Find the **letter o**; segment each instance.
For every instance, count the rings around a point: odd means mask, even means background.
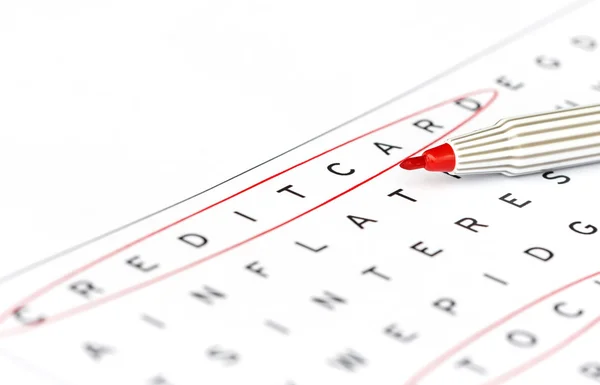
[[[544,68],[548,68],[552,69],[559,68],[560,66],[560,61],[557,59],[553,58],[549,58],[545,56],[541,55],[543,56],[538,56],[536,59],[536,63],[540,66]]]
[[[571,41],[574,46],[581,48],[588,51],[591,51],[595,49],[597,45],[597,43],[595,39],[591,37],[587,36],[577,36],[571,39]]]
[[[535,336],[531,333],[526,331],[515,330],[508,333],[507,338],[509,342],[518,347],[530,347],[536,344],[537,340]]]
[[[600,364],[595,362],[590,362],[581,366],[580,370],[582,374],[588,377],[594,378],[596,379],[600,378]]]

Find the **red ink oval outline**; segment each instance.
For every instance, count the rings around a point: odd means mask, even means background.
[[[0,317],[0,325],[4,324],[16,309],[21,308],[77,275],[110,258],[172,227],[223,203],[285,173],[335,150],[372,134],[416,116],[436,109],[461,99],[480,94],[491,93],[490,99],[466,119],[438,138],[401,160],[411,157],[429,147],[452,133],[473,119],[488,108],[498,98],[498,90],[490,88],[470,92],[462,95],[436,104],[412,113],[345,142],[271,176],[213,204],[206,207],[163,227],[158,229],[88,263],[53,281],[39,289],[2,313]],[[288,224],[312,212],[370,181],[393,168],[398,166],[399,162],[391,166],[318,205],[278,225],[202,258],[149,280],[129,287],[91,302],[65,310],[45,319],[44,322],[12,328],[0,332],[0,337],[12,336],[53,323],[122,297],[199,265]]]
[[[600,271],[576,280],[556,289],[517,309],[477,332],[451,348],[426,365],[408,380],[404,385],[416,385],[427,376],[431,374],[446,361],[465,348],[518,315],[524,312],[530,308],[567,289],[594,277],[600,274]],[[600,321],[600,317],[597,317],[585,326],[562,341],[553,347],[521,365],[514,368],[489,381],[484,383],[484,385],[498,385],[524,372],[550,356],[556,353],[580,336]]]

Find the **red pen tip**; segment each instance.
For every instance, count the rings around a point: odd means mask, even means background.
[[[426,161],[424,156],[417,156],[419,157],[408,158],[404,160],[400,163],[400,167],[407,170],[413,170],[417,169],[424,168],[426,164]]]
[[[407,170],[413,170],[423,168],[429,171],[450,172],[454,170],[456,164],[456,160],[454,152],[451,146],[447,143],[427,150],[420,156],[405,159],[400,163],[400,167]]]

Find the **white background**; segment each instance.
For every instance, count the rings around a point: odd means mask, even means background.
[[[128,222],[194,194],[278,154],[381,103],[493,43],[570,3],[566,0],[530,1],[506,0],[493,2],[477,0],[359,1],[137,1],[25,0],[0,3],[0,263],[1,275]]]

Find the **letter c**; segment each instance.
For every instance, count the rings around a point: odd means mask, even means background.
[[[558,303],[554,306],[554,310],[559,314],[566,317],[571,318],[579,317],[583,314],[583,310],[581,309],[580,309],[575,312],[571,312],[571,313],[560,310],[565,304],[566,306],[566,302],[561,302],[559,303]]]
[[[348,170],[350,171],[345,172],[341,172],[334,170],[334,166],[338,166],[341,164],[339,163],[333,163],[329,165],[328,164],[327,168],[329,171],[337,175],[340,175],[345,176],[353,174],[356,171],[353,169]]]

